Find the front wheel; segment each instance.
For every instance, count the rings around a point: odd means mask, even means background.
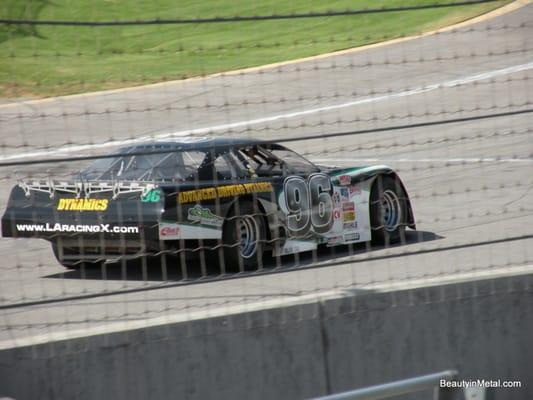
[[[407,204],[407,197],[399,181],[392,176],[385,176],[381,175],[376,178],[373,184],[370,196],[370,213],[372,232],[372,238],[373,242],[387,245],[399,242],[405,240],[405,229],[408,211]]]
[[[249,201],[243,201],[235,205],[233,209],[228,216],[223,226],[224,258],[227,271],[239,271],[256,269],[263,265],[263,259],[266,236],[266,225],[261,211],[255,204]]]

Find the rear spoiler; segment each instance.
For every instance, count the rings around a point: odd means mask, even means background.
[[[48,193],[51,199],[55,196],[56,191],[75,194],[77,199],[83,196],[88,199],[92,194],[112,192],[114,200],[121,194],[126,193],[132,193],[139,192],[145,195],[158,186],[154,183],[136,182],[123,182],[117,181],[113,182],[103,181],[98,182],[80,181],[76,182],[56,181],[52,179],[33,181],[25,181],[18,179],[17,184],[24,192],[26,197],[30,197],[32,191],[39,192]]]

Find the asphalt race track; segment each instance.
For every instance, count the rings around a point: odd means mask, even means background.
[[[58,332],[79,336],[95,329],[117,329],[152,323],[146,318],[158,318],[155,323],[284,304],[344,290],[391,290],[403,285],[423,285],[441,281],[532,272],[533,266],[533,167],[532,112],[459,122],[286,143],[318,163],[335,165],[386,164],[398,169],[411,195],[419,231],[410,233],[406,244],[387,249],[359,247],[320,251],[316,260],[310,255],[284,258],[280,269],[274,264],[261,273],[232,275],[220,279],[209,265],[210,277],[199,280],[201,264],[189,257],[190,280],[183,283],[179,265],[153,263],[128,266],[127,271],[116,265],[84,272],[68,271],[55,262],[49,244],[39,240],[0,240],[0,347],[51,339]],[[208,135],[214,134],[275,139],[373,129],[528,110],[533,108],[533,4],[507,14],[451,31],[369,49],[270,68],[98,94],[0,106],[0,162],[18,159],[89,154],[110,150],[113,145],[150,137],[163,138],[170,133]],[[10,187],[15,183],[14,168],[1,168],[0,208],[4,211]],[[66,168],[55,165],[18,168],[25,173],[49,168],[54,174]]]

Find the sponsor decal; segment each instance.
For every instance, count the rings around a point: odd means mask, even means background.
[[[197,222],[203,225],[209,225],[219,227],[221,227],[224,221],[224,218],[218,216],[212,213],[211,209],[204,208],[197,204],[193,207],[188,210],[188,220],[192,221]]]
[[[343,214],[343,222],[348,222],[355,221],[355,203],[353,202],[346,202],[342,204]]]
[[[159,240],[166,240],[189,239],[222,239],[222,229],[215,227],[208,227],[195,224],[194,225],[181,223],[181,224],[173,222],[160,222],[159,227]]]
[[[153,189],[146,193],[141,196],[141,202],[146,203],[156,203],[160,201],[161,199],[161,193],[160,189]]]
[[[268,192],[273,192],[273,185],[269,182],[258,182],[256,183],[239,184],[193,190],[182,192],[178,194],[178,200],[181,204],[196,202],[204,200],[211,200],[217,198],[230,197],[253,193]]]
[[[340,219],[341,215],[341,209],[339,208],[335,208],[333,211],[334,219],[336,220]]]
[[[341,201],[339,192],[334,192],[333,196],[333,200],[335,205],[340,205]]]
[[[347,231],[352,230],[358,229],[357,228],[357,222],[355,221],[351,221],[353,222],[347,222],[343,223],[343,230]]]
[[[62,211],[104,211],[107,209],[109,200],[105,199],[67,198],[60,198],[57,204],[57,210]]]
[[[175,240],[180,238],[180,229],[178,224],[174,223],[167,223],[163,222],[159,224],[159,236],[160,240]]]
[[[335,236],[328,238],[327,242],[327,246],[331,246],[336,245],[342,243],[343,243],[343,237],[341,236]]]
[[[347,186],[351,184],[351,176],[347,175],[342,175],[338,177],[338,178],[340,185]]]
[[[348,189],[343,187],[344,188],[340,188],[340,194],[341,202],[345,202],[349,201],[349,198]]]
[[[133,226],[112,226],[109,224],[87,225],[62,224],[58,223],[50,224],[49,222],[44,224],[17,224],[16,226],[18,231],[23,232],[63,232],[86,233],[139,233],[139,227]]]
[[[350,186],[349,189],[350,196],[353,195],[361,195],[361,191],[360,187],[356,186]]]
[[[283,255],[299,253],[307,251],[315,250],[317,248],[317,244],[315,242],[311,241],[296,240],[288,239],[284,244],[277,255]]]
[[[344,236],[344,241],[345,243],[352,242],[358,240],[359,240],[360,236],[358,232],[355,232],[351,233],[345,233]]]

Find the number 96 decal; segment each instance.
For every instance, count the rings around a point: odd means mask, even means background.
[[[323,174],[311,174],[307,180],[298,176],[288,177],[284,183],[284,198],[287,211],[287,229],[295,236],[304,236],[311,230],[317,233],[324,233],[330,230],[333,222],[333,202],[331,196],[331,185],[329,177]]]

